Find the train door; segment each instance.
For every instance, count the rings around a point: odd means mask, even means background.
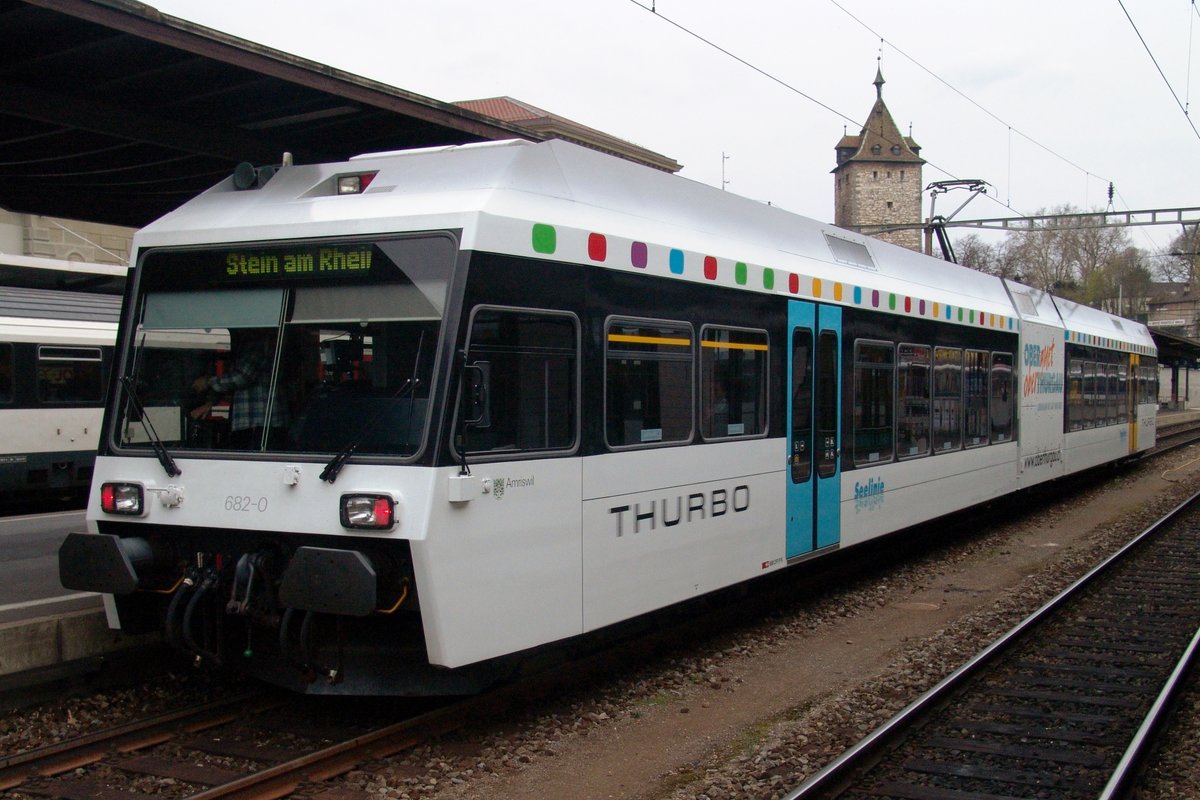
[[[1130,354],[1129,359],[1128,369],[1124,383],[1126,388],[1126,412],[1128,421],[1128,453],[1135,454],[1138,450],[1138,378],[1140,371],[1140,354]]]
[[[787,489],[787,557],[791,558],[836,544],[840,538],[840,414],[841,308],[791,300],[789,307],[787,448],[788,452]]]

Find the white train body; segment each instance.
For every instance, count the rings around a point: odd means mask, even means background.
[[[13,503],[40,496],[50,497],[81,493],[89,487],[101,426],[104,394],[117,326],[118,297],[0,286],[0,502]]]
[[[511,142],[366,156],[341,164],[285,167],[262,187],[239,191],[228,180],[137,234],[135,290],[125,308],[117,371],[130,377],[169,457],[156,457],[124,387],[114,385],[88,513],[89,533],[72,536],[61,555],[64,584],[108,592],[110,624],[138,630],[165,621],[168,636],[199,653],[306,691],[404,693],[462,690],[510,655],[582,634],[1083,469],[1133,456],[1154,445],[1154,344],[1143,325],[561,142]],[[200,372],[233,373],[242,328],[272,333],[271,417],[238,445],[239,394],[210,395],[202,426],[185,389]]]

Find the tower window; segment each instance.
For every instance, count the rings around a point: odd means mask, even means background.
[[[874,180],[878,180],[878,174],[879,174],[877,170],[873,170],[872,175]]]
[[[872,146],[871,150],[873,155],[877,155],[881,154],[881,146],[877,144]]]
[[[900,145],[896,144],[891,147],[891,151],[893,155],[900,155],[901,151]]]
[[[905,172],[904,170],[900,170],[899,177],[901,181],[904,181],[905,177]]]
[[[893,208],[893,202],[891,201],[887,201],[886,206],[889,210]]]

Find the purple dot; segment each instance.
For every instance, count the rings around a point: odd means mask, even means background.
[[[634,241],[631,246],[631,262],[634,267],[642,269],[646,268],[648,261],[648,249],[646,244],[642,242]]]

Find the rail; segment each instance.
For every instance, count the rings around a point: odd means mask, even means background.
[[[1107,783],[1096,787],[1097,796],[1111,798],[1129,789],[1135,770],[1200,649],[1200,607],[1195,600],[1200,553],[1196,535],[1175,536],[1171,533],[1192,516],[1200,498],[1197,492],[815,775],[787,796],[785,800],[805,800],[866,795],[927,799],[948,796],[949,786],[963,784],[972,792],[1004,795],[1006,791],[980,789],[989,774],[1016,783],[1077,785],[1086,781],[1081,774],[1107,768]],[[1093,757],[1076,756],[1075,749],[1046,733],[1047,720],[1084,719],[1088,714],[1057,710],[1056,703],[1110,710],[1127,707],[1135,700],[1133,690],[1098,676],[1126,671],[1143,681],[1153,665],[1156,642],[1168,638],[1167,625],[1156,619],[1140,621],[1150,633],[1137,642],[1134,630],[1117,631],[1129,635],[1130,641],[1116,643],[1111,653],[1078,632],[1115,627],[1097,590],[1102,581],[1116,580],[1121,569],[1132,569],[1131,561],[1154,553],[1153,546],[1174,548],[1164,568],[1132,581],[1118,590],[1125,606],[1163,604],[1163,609],[1186,609],[1189,641],[1169,667],[1156,695],[1150,690],[1146,713],[1118,757],[1100,759],[1101,744],[1116,726],[1098,721],[1104,714],[1096,712],[1087,723],[1103,729],[1098,735],[1074,733],[1075,743],[1091,749]],[[1036,698],[1042,712],[1031,716],[1030,732],[1022,732],[1018,725],[985,718],[956,728],[996,736],[1055,743],[1009,748],[945,734],[937,723],[968,706],[1000,715],[1010,714],[1021,697]],[[1088,653],[1091,666],[1071,666],[1042,660],[1020,648],[1035,650],[1039,645],[1057,652]],[[1105,696],[1100,699],[1046,690],[1073,670],[1083,685],[1096,678],[1091,690]],[[1019,764],[1005,775],[993,763],[985,767],[944,756],[949,750],[968,754],[974,749],[983,757],[1009,758]],[[1071,638],[1047,632],[1051,624],[1062,624],[1065,609],[1078,623]],[[1140,600],[1131,594],[1139,589],[1162,592],[1170,590],[1184,600]],[[1010,703],[1004,707],[979,701],[998,685]],[[995,677],[1002,664],[1020,656],[1020,661],[1001,678]],[[942,753],[928,760],[918,757],[927,749]],[[1022,686],[1019,671],[1032,678]],[[1096,615],[1097,626],[1089,626],[1090,615]],[[1058,678],[1038,677],[1057,672]]]

